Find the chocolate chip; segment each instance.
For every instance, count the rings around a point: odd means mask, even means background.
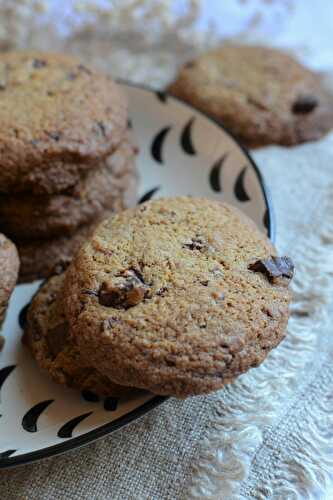
[[[88,68],[82,64],[79,64],[78,67],[79,70],[87,74],[91,75],[92,73],[92,71]]]
[[[61,137],[61,133],[59,132],[46,132],[47,135],[55,141],[57,142],[59,141]]]
[[[128,271],[128,275],[124,276],[116,277],[112,281],[103,283],[99,293],[99,303],[104,306],[118,308],[122,308],[126,309],[134,306],[140,303],[144,298],[147,291],[147,287],[135,274]]]
[[[187,69],[190,69],[194,67],[195,67],[195,63],[194,61],[190,61],[188,62],[183,66]]]
[[[200,283],[202,286],[208,286],[209,282],[209,280],[201,280]]]
[[[66,342],[68,338],[69,332],[69,328],[68,323],[64,322],[49,330],[47,339],[48,345],[52,355],[55,357],[62,351]]]
[[[106,137],[106,129],[104,123],[100,121],[96,122],[99,129],[104,137]]]
[[[183,245],[184,248],[188,248],[190,250],[197,250],[202,251],[208,248],[208,245],[205,239],[199,236],[193,238],[187,242],[186,241]]]
[[[0,353],[3,349],[5,344],[5,339],[1,334],[0,336]]]
[[[249,265],[249,270],[254,272],[258,272],[264,274],[270,282],[274,283],[279,278],[284,278],[288,279],[288,281],[292,279],[294,272],[294,265],[289,257],[277,257],[273,256],[263,260],[259,260]]]
[[[165,294],[165,292],[169,289],[165,286],[164,286],[160,288],[159,288],[156,293],[156,295],[160,296],[164,296]]]
[[[305,114],[313,111],[319,104],[318,98],[316,96],[312,95],[302,95],[304,96],[299,96],[293,104],[292,107],[292,112],[295,114]]]
[[[45,67],[47,64],[48,63],[44,60],[38,59],[34,59],[32,63],[32,64],[35,69],[39,69]]]

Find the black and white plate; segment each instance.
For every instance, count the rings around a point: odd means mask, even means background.
[[[251,158],[223,127],[201,113],[169,96],[126,84],[122,84],[129,97],[131,118],[129,122],[140,150],[138,161],[141,178],[140,201],[162,196],[185,195],[202,196],[226,200],[248,214],[257,224],[262,231],[272,236],[272,218],[271,207],[259,172]],[[0,467],[14,466],[63,452],[88,443],[123,426],[147,412],[162,402],[165,398],[142,392],[125,399],[113,399],[99,400],[88,394],[85,398],[77,391],[58,386],[40,374],[26,349],[21,343],[21,326],[24,321],[24,308],[37,288],[39,283],[17,286],[13,295],[2,334],[6,337],[5,347],[0,356]]]

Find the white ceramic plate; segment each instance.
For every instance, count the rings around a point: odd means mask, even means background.
[[[141,178],[140,201],[154,197],[187,194],[226,200],[248,214],[262,230],[272,236],[272,212],[261,177],[252,159],[232,137],[218,124],[201,113],[171,97],[142,88],[122,84],[129,97],[130,107],[130,124],[140,149],[138,161]],[[5,347],[0,357],[0,467],[14,466],[67,451],[95,440],[129,423],[166,399],[142,391],[125,400],[110,398],[105,400],[83,397],[79,392],[56,385],[40,373],[21,341],[22,332],[20,325],[24,320],[24,308],[29,302],[39,283],[17,286],[12,298],[3,331],[6,340]]]

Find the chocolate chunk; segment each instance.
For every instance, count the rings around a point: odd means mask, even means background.
[[[79,70],[87,74],[91,75],[92,73],[92,71],[88,68],[82,64],[79,64],[78,67]]]
[[[0,63],[0,91],[2,91],[6,89],[7,85],[8,67],[6,64]]]
[[[96,122],[99,129],[104,137],[106,137],[106,129],[104,123],[100,121]]]
[[[47,64],[45,60],[38,59],[34,59],[32,64],[35,69],[39,69],[45,67]]]
[[[194,61],[190,61],[186,63],[184,67],[187,69],[191,69],[191,68],[195,67],[195,63]]]
[[[186,241],[183,245],[184,248],[188,248],[190,250],[196,250],[203,251],[207,249],[208,247],[208,245],[205,239],[199,236],[195,236],[197,237],[193,238],[187,242]]]
[[[299,96],[293,104],[292,107],[292,112],[295,114],[305,114],[313,111],[319,104],[318,98],[316,96],[312,95],[302,95],[304,96]]]
[[[209,281],[210,280],[201,280],[200,283],[201,285],[206,287],[207,285],[208,287]]]
[[[277,257],[273,256],[263,260],[259,260],[249,265],[248,269],[254,272],[259,272],[263,274],[267,277],[270,282],[274,283],[279,278],[286,278],[291,281],[294,273],[294,265],[289,257]]]
[[[63,349],[66,342],[68,338],[69,332],[69,328],[68,323],[64,322],[49,330],[49,333],[47,339],[48,345],[51,352],[54,357],[58,355]]]
[[[47,135],[55,141],[57,142],[59,141],[61,137],[61,133],[59,132],[46,132]]]
[[[3,350],[5,342],[5,338],[1,335],[0,336],[0,352]]]
[[[140,303],[144,298],[147,291],[147,286],[132,272],[128,271],[127,275],[116,277],[110,282],[104,282],[99,293],[99,303],[104,306],[118,308],[122,308],[126,309],[134,306]]]

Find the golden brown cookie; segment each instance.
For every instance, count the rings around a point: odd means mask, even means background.
[[[171,93],[216,118],[249,147],[256,147],[275,143],[285,145],[291,145],[320,138],[333,127],[333,97],[323,87],[320,76],[305,68],[290,55],[271,48],[252,46],[225,46],[196,58],[182,67],[175,81],[168,89]]]
[[[127,103],[122,91],[109,77],[87,67],[73,56],[38,52],[13,52],[0,55],[0,109],[1,113],[0,136],[1,163],[0,180],[0,192],[25,191],[51,193],[58,192],[75,184],[83,172],[95,167],[96,163],[112,153],[124,137],[127,126]]]
[[[66,272],[64,307],[73,338],[77,344],[83,357],[107,377],[117,383],[146,389],[158,394],[183,397],[217,390],[240,374],[261,363],[272,348],[278,345],[285,335],[290,297],[288,286],[293,273],[293,265],[288,258],[278,258],[271,243],[244,214],[227,204],[201,198],[180,197],[152,201],[120,213],[102,223],[81,249]]]
[[[0,234],[0,266],[1,272],[0,295],[0,328],[4,320],[7,308],[10,297],[15,287],[17,281],[19,266],[19,260],[17,251],[15,245],[2,234]]]
[[[98,219],[87,225],[80,226],[74,234],[70,236],[60,236],[52,239],[34,240],[15,240],[20,259],[19,283],[31,282],[35,280],[48,278],[53,275],[61,273],[70,263],[74,254],[79,250],[81,246],[91,234],[100,221],[105,217],[110,216],[110,212],[107,211],[102,213]]]
[[[128,393],[129,389],[121,387],[113,383],[93,368],[83,362],[79,352],[70,339],[68,324],[64,315],[61,298],[62,296],[63,274],[52,278],[42,286],[33,299],[29,307],[24,337],[24,342],[30,349],[39,367],[51,377],[54,382],[83,390],[91,391],[100,396],[121,396]]]
[[[49,239],[55,237],[72,235],[78,227],[90,223],[99,216],[104,210],[119,211],[135,205],[136,201],[138,178],[134,157],[135,148],[126,139],[111,156],[101,162],[97,169],[90,172],[76,184],[76,186],[66,192],[52,195],[35,195],[24,193],[13,195],[0,195],[0,229],[9,236],[20,240],[35,239]]]

